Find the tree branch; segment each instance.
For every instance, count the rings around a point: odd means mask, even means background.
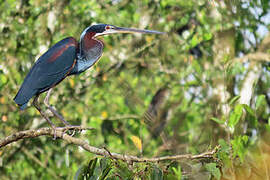
[[[251,60],[259,62],[269,62],[270,60],[270,54],[262,52],[254,52],[256,53],[251,53],[239,58],[236,58],[232,61],[235,62],[239,62],[243,63],[244,62],[248,62],[248,60]]]
[[[189,154],[179,155],[167,156],[150,158],[133,156],[131,155],[127,155],[110,152],[107,149],[103,148],[99,148],[92,146],[85,141],[81,139],[73,137],[64,132],[71,129],[71,128],[66,127],[62,128],[56,128],[56,132],[51,128],[45,127],[47,128],[42,128],[35,130],[31,130],[21,131],[13,134],[0,140],[0,149],[13,142],[19,141],[19,140],[28,138],[32,138],[42,136],[49,136],[54,137],[65,140],[67,142],[81,147],[85,150],[94,154],[121,160],[129,162],[156,162],[165,161],[172,160],[170,161],[177,160],[186,159],[193,160],[198,159],[196,160],[207,159],[215,159],[215,155],[218,151],[219,147],[214,148],[213,150],[209,151],[196,155]],[[88,130],[93,128],[83,128],[78,126],[78,128],[73,127],[72,130]]]
[[[270,62],[270,55],[267,51],[270,45],[270,33],[268,33],[264,38],[258,48],[256,52],[250,53],[242,57],[238,58],[234,58],[233,61],[234,62],[242,62],[240,63],[247,62],[249,60],[253,61],[262,62]]]

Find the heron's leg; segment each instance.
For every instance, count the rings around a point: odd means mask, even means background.
[[[44,103],[49,110],[59,119],[63,122],[64,125],[72,128],[73,126],[74,128],[74,129],[79,127],[81,126],[73,125],[72,125],[65,120],[61,114],[60,116],[60,112],[59,114],[49,103],[49,99],[52,91],[52,87],[47,93],[47,94],[44,100]],[[72,132],[68,134],[70,134],[70,136],[71,136],[75,135],[76,131],[77,130],[69,130]]]
[[[34,106],[40,113],[50,125],[53,129],[54,128],[56,127],[48,117],[45,113],[43,113],[39,105],[38,106],[38,101],[39,95],[37,95],[34,99],[33,104]]]
[[[44,119],[45,117],[45,119],[49,124],[53,130],[54,132],[54,138],[53,138],[55,141],[56,137],[56,127],[48,117],[45,113],[43,113],[39,105],[38,106],[38,101],[39,95],[37,95],[34,99],[32,104],[34,105],[34,106],[39,112],[42,116]]]
[[[61,114],[57,112],[49,103],[49,99],[51,94],[52,88],[47,92],[47,94],[44,100],[44,103],[49,110],[59,119],[67,126],[70,126],[70,124],[64,119],[62,115],[59,115]]]

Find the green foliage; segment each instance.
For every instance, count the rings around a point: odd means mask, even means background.
[[[99,159],[95,158],[91,160],[90,160],[87,166],[84,166],[80,168],[79,169],[76,173],[75,177],[73,178],[76,180],[81,180],[86,179],[93,180],[98,179],[103,180],[107,177],[110,172],[112,168],[112,164],[110,159],[104,158],[97,160]]]
[[[60,140],[53,141],[49,136],[23,140],[1,149],[0,150],[0,179],[93,179],[97,178],[104,179],[166,179],[197,179],[202,176],[218,179],[236,164],[244,164],[249,150],[255,148],[263,132],[270,132],[269,97],[270,78],[269,73],[269,63],[261,61],[261,57],[253,60],[251,54],[269,53],[269,46],[260,46],[269,29],[269,22],[265,20],[269,17],[269,4],[268,0],[240,1],[188,0],[135,1],[121,0],[77,0],[65,1],[47,0],[43,1],[29,0],[18,1],[10,0],[0,0],[0,119],[0,139],[18,131],[48,126],[34,107],[30,106],[24,111],[20,111],[13,101],[15,95],[34,62],[51,46],[65,37],[72,36],[79,40],[80,35],[85,28],[94,23],[106,23],[124,27],[131,27],[164,31],[168,35],[131,35],[125,34],[100,37],[104,44],[104,52],[98,63],[81,75],[68,77],[55,87],[50,102],[71,124],[94,127],[95,131],[85,132],[76,137],[87,140],[92,146],[108,148],[111,152],[149,157],[191,153],[197,154],[217,145],[221,147],[215,158],[202,162],[156,163],[128,163],[107,158],[98,157],[77,147]],[[161,98],[153,99],[158,91],[166,86],[168,93]],[[152,137],[152,127],[161,132],[158,137]],[[44,112],[46,107],[42,102],[46,95],[42,94],[40,100]],[[49,116],[56,125],[61,126],[57,118]],[[148,118],[150,126],[143,122]]]
[[[240,119],[242,115],[243,110],[243,106],[241,104],[237,104],[234,109],[231,113],[229,117],[228,125],[232,134],[234,131],[235,126],[236,126]]]
[[[234,157],[238,156],[240,159],[243,164],[245,154],[247,151],[248,150],[244,147],[247,145],[248,141],[248,136],[244,135],[245,136],[237,136],[231,141],[233,152],[233,157]]]
[[[219,124],[224,124],[224,121],[221,120],[217,118],[213,117],[210,119],[212,120]]]
[[[266,102],[265,95],[259,95],[257,98],[255,108],[257,110],[261,107],[265,106],[266,104],[265,100]]]
[[[114,160],[107,158],[95,158],[91,160],[86,164],[81,166],[76,173],[75,177],[74,175],[74,180],[88,179],[92,180],[93,179],[108,179],[106,180],[115,179],[144,179],[161,180],[165,178],[163,170],[155,164],[151,163],[150,163],[143,165],[139,165],[127,166],[127,163],[123,163],[122,161]],[[181,179],[181,169],[179,165],[176,169],[175,167],[170,168],[170,172],[172,169],[172,172],[166,173],[170,176],[165,175],[167,179]]]
[[[257,128],[258,120],[256,116],[256,110],[254,110],[250,107],[249,106],[244,104],[243,106],[246,112],[247,112],[246,119],[249,123],[249,126],[255,128]]]
[[[221,173],[219,169],[217,167],[216,163],[209,163],[205,165],[205,166],[208,172],[209,171],[214,178],[215,176],[215,179],[219,180],[221,177]]]
[[[240,96],[235,96],[230,100],[229,104],[230,106],[235,104],[235,102],[239,100]]]
[[[181,166],[176,167],[178,168],[172,167],[172,169],[178,180],[181,180],[182,175]]]
[[[230,160],[230,153],[231,149],[229,144],[223,139],[219,139],[218,144],[219,142],[220,148],[220,149],[217,154],[218,158],[219,159],[228,167],[230,166],[232,162]]]

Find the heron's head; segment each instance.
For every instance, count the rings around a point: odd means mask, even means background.
[[[94,37],[110,34],[123,33],[134,33],[151,34],[165,34],[162,32],[151,30],[144,30],[132,28],[118,27],[113,25],[105,24],[95,24],[97,25],[93,25],[85,29],[84,33],[95,33]]]

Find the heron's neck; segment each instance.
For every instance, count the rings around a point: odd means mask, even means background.
[[[84,38],[80,43],[80,47],[79,52],[77,56],[77,61],[71,73],[72,74],[78,74],[85,71],[86,70],[96,63],[100,57],[102,53],[103,47],[103,45],[101,41],[94,39],[88,39],[84,40]]]
[[[78,55],[76,64],[75,65],[71,73],[72,74],[78,74],[83,72],[92,66],[96,61],[95,59],[87,59],[86,57]]]

